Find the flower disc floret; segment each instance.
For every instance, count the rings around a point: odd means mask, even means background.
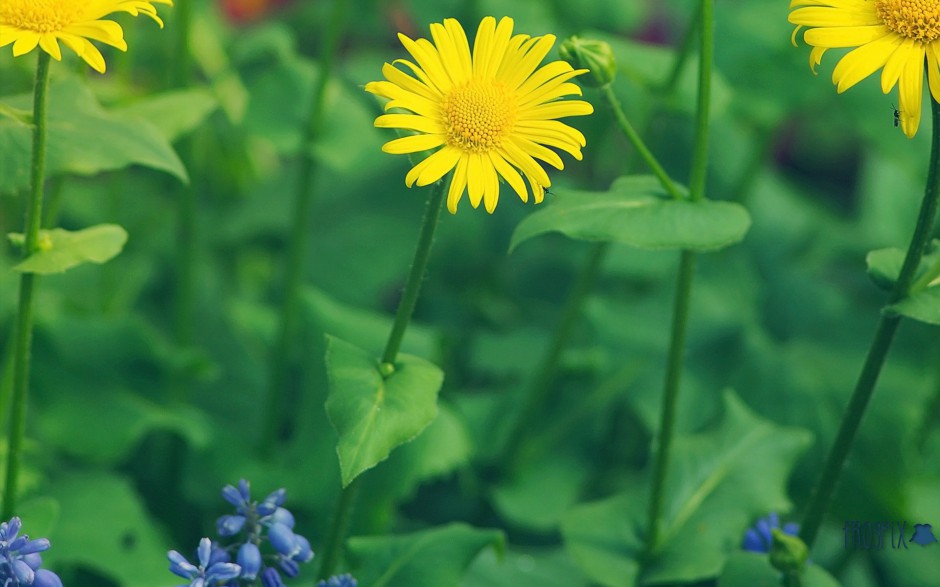
[[[813,72],[826,51],[833,48],[853,48],[837,64],[831,77],[839,94],[881,69],[881,90],[887,94],[897,85],[899,89],[898,121],[906,136],[914,137],[921,118],[924,70],[926,66],[929,89],[934,100],[940,101],[940,2],[935,0],[791,0],[789,22],[796,25],[793,35],[794,44],[799,31],[806,27],[803,40],[813,47],[809,60]]]
[[[22,56],[34,50],[37,46],[57,60],[61,60],[60,41],[70,48],[90,66],[103,74],[106,66],[103,56],[91,40],[98,41],[122,50],[127,50],[122,27],[114,21],[103,18],[117,12],[125,12],[135,16],[144,14],[155,20],[162,28],[163,24],[153,4],[172,5],[172,0],[1,0],[0,5],[0,48],[12,44],[14,57]]]
[[[528,201],[530,190],[537,204],[552,183],[540,162],[563,170],[564,163],[554,149],[563,151],[580,160],[585,136],[557,119],[593,113],[593,106],[581,100],[564,100],[564,96],[581,95],[580,87],[568,81],[588,70],[574,68],[564,61],[555,61],[539,67],[556,40],[554,36],[531,37],[513,33],[513,19],[486,17],[479,24],[472,49],[462,26],[454,18],[430,25],[432,41],[399,35],[399,39],[415,61],[401,59],[383,65],[385,80],[367,83],[365,90],[388,100],[384,110],[401,109],[378,117],[374,126],[418,133],[388,141],[382,150],[396,155],[436,150],[414,166],[405,177],[407,187],[430,185],[451,173],[446,205],[453,214],[465,191],[473,208],[482,203],[491,214],[497,205],[501,182],[508,183],[524,203]]]

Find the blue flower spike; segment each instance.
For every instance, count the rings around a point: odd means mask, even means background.
[[[343,575],[333,576],[328,579],[319,582],[316,587],[357,587],[357,581],[350,574],[345,574]]]
[[[769,553],[773,543],[772,529],[782,529],[783,533],[792,536],[797,536],[800,527],[794,523],[787,523],[781,528],[779,522],[779,517],[775,512],[771,512],[767,517],[759,519],[754,526],[746,531],[742,544],[742,548],[747,551],[762,553]]]
[[[241,573],[241,566],[227,561],[228,556],[223,549],[216,548],[208,537],[201,539],[197,550],[198,566],[189,563],[187,559],[175,550],[168,553],[168,558],[170,562],[170,571],[191,582],[187,585],[182,585],[178,587],[210,587],[220,585],[238,577]]]
[[[31,541],[27,535],[19,535],[22,525],[20,518],[14,517],[8,522],[0,523],[0,586],[62,587],[62,583],[59,577],[53,572],[40,568],[42,561],[40,553],[49,549],[51,545],[48,539],[42,538]]]

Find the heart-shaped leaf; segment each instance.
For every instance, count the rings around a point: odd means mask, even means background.
[[[386,376],[380,373],[378,361],[366,351],[334,337],[329,337],[326,361],[329,380],[329,395],[326,402],[327,414],[340,439],[337,446],[343,485],[348,485],[361,473],[386,459],[394,448],[417,437],[437,416],[437,395],[443,381],[443,372],[429,361],[400,353],[393,374]]]
[[[73,232],[58,228],[40,231],[39,241],[41,248],[13,268],[17,272],[42,274],[60,273],[75,266],[88,262],[100,264],[106,262],[120,253],[128,237],[127,233],[122,227],[112,224],[103,224]],[[23,238],[21,234],[12,234],[10,239],[16,242],[22,242]]]
[[[705,200],[694,202],[669,197],[658,181],[653,176],[625,176],[617,179],[607,192],[559,191],[549,203],[523,220],[516,228],[511,241],[510,251],[526,240],[548,232],[559,232],[571,238],[590,241],[615,242],[650,250],[681,249],[702,251],[717,250],[742,240],[750,227],[750,217],[746,210],[736,203]]]
[[[900,301],[885,309],[925,323],[940,325],[940,276],[927,283],[926,287],[912,293]],[[903,265],[906,252],[896,248],[889,248],[872,251],[866,257],[869,275],[876,284],[889,291],[894,287]],[[940,265],[940,241],[934,239],[925,253],[915,274],[915,282],[922,276]]]
[[[364,587],[440,587],[446,585],[457,585],[469,565],[483,549],[491,546],[501,552],[504,547],[504,538],[501,531],[477,529],[459,522],[406,535],[350,538],[348,545],[349,552],[354,562],[354,571],[360,585]]]
[[[739,548],[744,531],[753,520],[770,512],[786,510],[790,505],[785,492],[787,478],[797,457],[810,444],[810,434],[804,430],[783,428],[756,416],[734,394],[727,392],[724,399],[725,411],[722,422],[707,432],[676,439],[668,476],[664,507],[664,522],[660,544],[652,556],[643,563],[649,486],[647,480],[640,480],[621,495],[574,508],[562,523],[566,547],[585,572],[597,582],[609,587],[632,587],[639,583],[678,583],[691,582],[718,575],[731,552]]]

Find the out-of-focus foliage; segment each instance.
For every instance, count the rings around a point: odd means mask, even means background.
[[[426,282],[402,350],[440,368],[415,363],[423,381],[399,380],[413,395],[439,395],[437,418],[409,416],[399,442],[425,430],[361,477],[346,565],[363,587],[421,585],[576,587],[679,581],[735,586],[773,572],[764,558],[737,552],[745,529],[771,509],[798,521],[863,359],[886,294],[866,276],[866,266],[881,285],[897,277],[896,250],[907,246],[926,176],[929,132],[908,140],[893,125],[892,101],[872,78],[838,96],[829,80],[834,54],[810,74],[807,47],[792,48],[783,5],[756,0],[718,3],[707,211],[675,219],[658,198],[649,223],[609,215],[612,233],[629,229],[609,249],[515,461],[503,462],[503,441],[563,312],[567,295],[593,245],[554,232],[580,237],[576,225],[544,220],[582,195],[609,196],[616,178],[647,173],[615,126],[599,92],[583,90],[597,112],[571,122],[587,136],[583,161],[566,160],[564,173],[551,172],[557,200],[536,208],[506,197],[493,216],[467,208],[441,219]],[[310,151],[300,153],[330,1],[265,2],[262,12],[227,20],[237,2],[193,1],[193,87],[172,92],[167,78],[176,13],[167,10],[165,32],[127,25],[135,50],[108,54],[108,75],[84,73],[74,55],[52,68],[47,213],[65,230],[117,223],[129,234],[124,250],[106,265],[84,265],[42,279],[36,306],[32,395],[22,490],[24,524],[55,545],[43,557],[68,585],[144,587],[170,584],[164,552],[198,543],[222,511],[218,488],[248,477],[260,493],[286,486],[299,525],[318,553],[327,537],[331,513],[347,473],[343,447],[327,415],[327,336],[378,355],[385,341],[414,247],[427,190],[403,186],[407,162],[379,150],[391,137],[371,126],[381,107],[361,87],[380,76],[382,63],[406,56],[394,33],[427,37],[427,24],[456,16],[469,28],[484,15],[513,16],[518,32],[602,39],[611,45],[619,66],[612,88],[666,171],[680,184],[688,180],[697,71],[694,53],[677,74],[674,92],[664,89],[695,3],[691,0],[350,1],[348,26],[326,94],[325,127]],[[844,520],[940,522],[940,343],[935,326],[904,321],[806,574],[804,586],[834,585],[921,587],[940,577],[938,546],[858,551],[843,548]],[[719,249],[699,255],[678,421],[677,455],[667,494],[668,537],[661,553],[641,559],[652,444],[658,421],[677,255],[647,242],[654,221],[696,229],[695,238],[667,245]],[[275,451],[258,456],[298,172],[301,157],[315,158],[314,203],[286,393],[292,422]],[[28,174],[32,60],[12,59],[6,50],[0,57],[0,234],[21,233]],[[195,321],[190,342],[178,344],[173,323],[180,193],[195,193]],[[6,411],[19,252],[4,239],[0,257],[0,403]],[[936,324],[937,285],[931,286],[892,311]],[[393,447],[387,443],[351,467],[358,473],[384,458]]]

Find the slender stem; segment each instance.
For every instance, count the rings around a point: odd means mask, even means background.
[[[702,4],[698,4],[681,43],[669,74],[662,86],[662,94],[670,94],[678,83],[680,76],[691,53],[695,33],[698,29],[700,24],[703,9]]]
[[[361,481],[361,476],[341,490],[337,505],[333,515],[328,533],[328,539],[320,554],[321,563],[318,574],[318,579],[326,579],[335,572],[339,562],[343,543],[350,527],[351,517]]]
[[[36,275],[31,273],[23,273],[20,279],[18,311],[15,324],[14,358],[13,363],[13,389],[2,513],[2,519],[9,519],[16,511],[16,493],[23,441],[25,434],[33,321],[32,317],[33,297],[36,285]],[[24,258],[37,250],[42,219],[42,212],[46,146],[46,112],[50,57],[45,51],[39,51],[34,93],[33,124],[33,144],[30,198],[26,208]]]
[[[685,348],[689,309],[696,257],[692,251],[682,251],[677,277],[671,333],[663,395],[657,452],[653,467],[653,480],[648,515],[647,551],[651,553],[657,548],[662,524],[662,514],[667,474],[675,428],[675,420]]]
[[[653,155],[626,117],[621,105],[609,83],[601,89],[604,96],[615,116],[618,126],[650,169],[659,180],[667,192],[674,198],[678,200],[683,199],[683,195],[676,187],[664,169]]]
[[[542,358],[535,375],[525,389],[520,410],[513,422],[504,446],[504,462],[510,470],[517,466],[521,454],[523,436],[551,390],[551,385],[561,356],[570,334],[578,320],[584,303],[593,286],[600,268],[609,248],[609,243],[603,242],[593,244],[581,269],[569,291],[565,307],[548,348]]]
[[[882,368],[885,362],[901,317],[888,311],[883,311],[867,356],[849,403],[845,410],[836,437],[825,462],[823,470],[810,498],[799,535],[810,549],[817,536],[834,493]],[[910,293],[917,268],[930,241],[936,219],[940,194],[940,104],[931,99],[933,122],[932,145],[925,193],[915,229],[898,279],[888,301],[889,305],[900,301]]]
[[[438,222],[445,194],[445,181],[439,180],[432,187],[424,215],[414,258],[402,298],[399,304],[394,324],[381,359],[380,370],[385,377],[394,373],[394,366],[400,345],[414,309],[425,273],[436,227]],[[359,477],[342,490],[334,511],[328,541],[324,548],[323,562],[319,574],[321,579],[327,578],[335,569],[341,554],[357,492],[360,478]]]
[[[703,0],[701,4],[700,25],[700,64],[698,76],[698,92],[695,135],[689,185],[690,199],[695,202],[704,199],[708,162],[708,130],[710,115],[711,82],[714,53],[713,0]]]
[[[305,253],[309,242],[311,213],[313,201],[313,188],[317,175],[317,162],[311,152],[313,144],[321,135],[326,89],[332,74],[337,50],[345,20],[346,1],[334,0],[330,24],[326,29],[323,41],[319,72],[301,146],[301,161],[292,214],[293,220],[289,242],[283,299],[280,311],[276,341],[272,357],[266,410],[262,435],[261,450],[263,455],[269,455],[276,444],[281,430],[290,427],[292,423],[284,421],[287,417],[285,389],[288,379],[293,337],[296,327]]]
[[[653,477],[648,514],[648,533],[646,541],[646,553],[651,556],[658,548],[663,525],[662,512],[665,499],[667,477],[675,428],[675,421],[685,348],[690,303],[696,256],[694,252],[686,250],[681,252],[677,277],[670,345],[668,353],[657,452],[653,467]],[[690,179],[690,200],[695,201],[703,200],[708,158],[708,119],[710,107],[710,85],[713,54],[713,0],[702,0],[700,19],[700,55],[698,96],[694,145]]]
[[[445,192],[445,181],[438,181],[432,188],[423,219],[422,226],[412,265],[404,291],[396,313],[395,320],[381,359],[381,367],[385,375],[391,374],[394,370],[394,366],[404,334],[413,313],[421,287],[429,258],[434,235],[440,214]]]
[[[176,190],[176,212],[175,275],[173,310],[173,331],[176,344],[183,348],[192,344],[195,322],[195,303],[197,242],[197,211],[195,177],[190,177],[190,183]],[[182,0],[175,6],[174,15],[173,57],[169,71],[169,83],[172,88],[184,88],[189,85],[191,76],[190,44],[189,40],[193,14],[192,9],[192,0]],[[177,403],[185,399],[188,385],[184,375],[173,372],[170,385],[170,398]],[[197,168],[192,163],[194,150],[191,137],[177,145],[178,152],[191,170]]]

